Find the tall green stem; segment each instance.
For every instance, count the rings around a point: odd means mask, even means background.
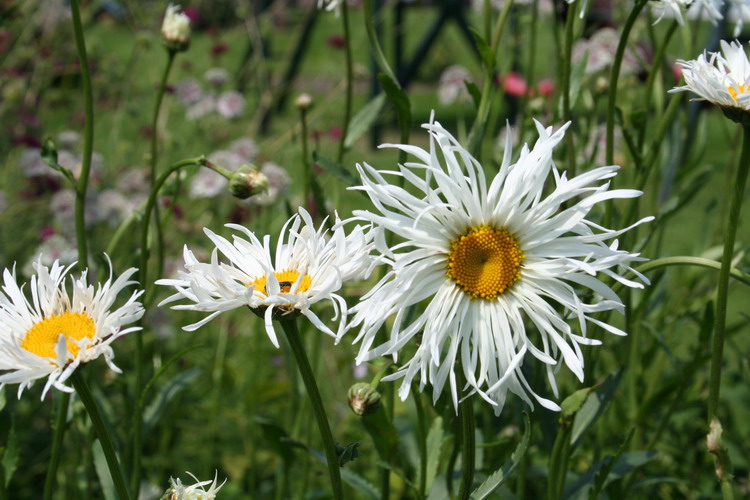
[[[134,332],[136,343],[135,369],[136,379],[134,392],[135,398],[135,403],[133,423],[131,487],[135,492],[139,488],[141,473],[142,432],[142,419],[143,401],[141,396],[143,389],[143,331]],[[171,174],[180,168],[197,165],[203,165],[204,157],[198,157],[177,162],[171,166],[154,181],[151,192],[145,206],[141,230],[139,276],[139,283],[145,287],[148,280],[148,260],[149,256],[148,243],[150,216],[161,188]],[[144,303],[149,303],[151,298],[149,295],[144,298]],[[154,287],[148,288],[151,296],[154,292]]]
[[[302,148],[303,185],[303,200],[302,205],[306,210],[308,207],[308,200],[310,195],[311,185],[311,174],[312,174],[309,160],[308,137],[307,122],[306,117],[307,111],[307,107],[300,107],[301,142]],[[318,207],[323,211],[324,207]]]
[[[307,391],[323,442],[334,499],[339,500],[343,499],[343,490],[340,473],[338,456],[335,450],[335,445],[326,414],[322,399],[316,383],[314,374],[302,343],[295,318],[286,318],[282,317],[279,321],[285,333]]]
[[[473,396],[466,396],[459,404],[459,415],[461,422],[462,444],[463,442],[462,457],[462,470],[461,483],[459,489],[458,499],[463,500],[469,500],[473,481],[475,469],[475,421],[473,407]],[[459,393],[460,397],[464,395]]]
[[[78,265],[80,269],[86,269],[88,265],[88,250],[85,223],[85,203],[93,149],[94,125],[93,96],[90,71],[80,15],[80,8],[78,0],[71,0],[70,4],[73,27],[79,59],[83,89],[85,121],[84,128],[84,140],[82,166],[76,185],[75,217],[76,237],[78,253]],[[65,424],[70,398],[70,393],[63,393],[59,402],[55,419],[53,443],[44,488],[44,499],[48,500],[52,498],[57,470],[60,460],[65,429]]]
[[[571,112],[571,98],[570,94],[572,49],[576,15],[578,8],[578,0],[569,5],[567,10],[562,62],[563,66],[562,96],[562,107],[563,121],[567,122],[572,119]],[[575,177],[575,154],[574,135],[572,130],[568,130],[565,137],[567,144],[568,163],[567,170],[571,178]]]
[[[351,34],[349,21],[348,6],[346,1],[341,2],[341,11],[345,42],[346,66],[346,79],[345,114],[339,146],[338,157],[337,156],[338,163],[342,163],[344,154],[346,137],[347,137],[352,110],[353,90],[353,59],[351,45]]]
[[[638,0],[630,14],[623,28],[613,63],[611,72],[609,90],[607,113],[606,152],[606,163],[611,166],[614,162],[614,120],[617,91],[620,69],[630,33],[640,13],[647,4],[647,0]]]
[[[709,387],[708,410],[708,421],[711,426],[715,420],[719,422],[718,409],[720,392],[728,301],[729,279],[736,236],[744,193],[750,165],[750,125],[743,125],[743,146],[724,233],[723,252],[717,290],[714,336],[712,342]],[[722,492],[725,499],[733,497],[731,485],[731,467],[728,454],[718,452],[715,458],[717,475],[722,483]]]
[[[98,407],[83,376],[82,376],[80,367],[71,375],[70,379],[90,418],[103,450],[116,491],[120,500],[130,500],[130,495],[119,464],[113,443]]]
[[[373,13],[372,0],[364,0],[363,4],[363,8],[366,30],[373,55],[381,70],[386,74],[400,87],[398,80],[389,65],[379,42],[375,28],[373,17]]]
[[[65,425],[70,399],[70,393],[62,392],[57,403],[57,409],[53,428],[54,434],[50,460],[44,487],[44,500],[51,500],[53,495],[56,472],[60,461]]]
[[[490,50],[493,57],[491,63],[490,67],[485,67],[485,73],[481,97],[476,118],[473,124],[468,137],[469,149],[471,155],[478,156],[481,149],[481,145],[484,134],[484,128],[490,111],[493,94],[492,90],[493,86],[497,51],[506,21],[513,5],[513,0],[507,0],[495,24],[492,39],[490,43]]]
[[[86,231],[85,226],[85,200],[86,196],[93,149],[94,125],[93,98],[90,73],[86,48],[80,14],[79,0],[70,0],[71,11],[76,44],[79,56],[84,98],[84,111],[85,117],[83,154],[81,171],[76,186],[75,218],[76,236],[78,251],[78,267],[85,270],[88,264]]]
[[[424,498],[426,490],[427,460],[427,436],[425,412],[422,402],[421,394],[416,383],[412,383],[412,395],[414,402],[417,415],[417,432],[418,446],[420,458],[420,468],[418,490],[419,498]]]

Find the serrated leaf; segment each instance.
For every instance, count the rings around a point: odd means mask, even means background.
[[[339,466],[342,467],[347,463],[359,457],[361,454],[358,449],[361,443],[360,441],[356,441],[348,444],[346,446],[342,446],[335,442],[335,450],[339,458]]]
[[[143,432],[144,438],[157,423],[168,407],[170,402],[193,382],[202,371],[202,367],[196,366],[186,371],[179,373],[175,376],[157,392],[152,401],[145,409],[143,415]]]
[[[352,186],[356,186],[360,184],[357,178],[352,173],[337,162],[327,157],[322,155],[315,150],[313,153],[313,159],[317,165],[343,182],[347,187]],[[366,195],[363,191],[362,193]]]
[[[526,452],[530,440],[531,430],[530,419],[527,413],[524,412],[524,433],[521,440],[509,460],[503,466],[488,477],[471,495],[471,500],[482,500],[488,497],[491,493],[505,482],[515,469]]]
[[[583,406],[590,394],[594,391],[596,387],[588,387],[576,391],[560,403],[561,410],[560,415],[561,420],[567,419],[575,415]]]
[[[347,137],[345,138],[344,145],[347,148],[351,148],[354,143],[366,132],[367,132],[378,117],[386,99],[386,95],[382,92],[365,105],[351,120],[348,129]]]
[[[611,400],[620,382],[622,374],[622,369],[608,376],[602,384],[595,388],[594,392],[587,399],[574,418],[571,430],[571,449],[575,447],[579,440],[590,426],[596,421],[603,412]]]
[[[118,500],[114,485],[106,459],[101,444],[98,439],[93,442],[92,449],[94,466],[105,500]]]
[[[2,454],[2,465],[4,476],[5,487],[7,488],[16,469],[18,463],[20,452],[16,430],[15,419],[12,417],[10,429],[8,433],[7,442]]]
[[[443,417],[437,417],[433,422],[428,433],[426,445],[427,449],[426,482],[426,494],[430,492],[437,473],[442,447],[444,442]]]

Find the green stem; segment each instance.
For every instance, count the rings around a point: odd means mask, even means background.
[[[709,268],[717,270],[721,270],[722,264],[713,260],[704,258],[687,256],[678,256],[652,260],[636,268],[637,272],[644,273],[656,269],[665,267],[685,265]],[[746,285],[750,286],[750,275],[747,274],[736,268],[732,268],[729,273],[732,277]],[[613,290],[617,290],[617,285],[614,285]]]
[[[304,349],[295,318],[286,318],[282,317],[279,321],[285,333],[294,356],[303,381],[305,385],[320,432],[324,447],[328,469],[332,487],[334,499],[339,500],[343,499],[343,490],[340,473],[338,456],[335,450],[335,445],[326,414],[322,399],[316,383],[314,374]]]
[[[101,413],[79,368],[72,374],[70,378],[77,393],[88,413],[103,450],[116,491],[121,500],[130,500],[130,495],[120,467],[112,440],[102,417]]]
[[[562,106],[563,122],[567,122],[572,119],[571,112],[571,103],[570,94],[572,47],[574,35],[575,21],[577,17],[578,5],[579,1],[577,0],[569,4],[566,17],[565,32],[562,61],[563,70],[562,87]],[[568,130],[566,136],[568,159],[568,163],[567,170],[571,178],[575,177],[575,154],[574,135],[572,130]]]
[[[166,84],[177,52],[172,50],[168,50],[168,59],[158,89],[152,120],[151,139],[150,172],[152,181],[156,180],[156,167],[158,160],[158,152],[157,148],[158,138],[158,120],[162,103],[166,88]]]
[[[570,443],[570,425],[565,423],[561,422],[550,457],[548,470],[547,495],[547,499],[554,500],[560,498],[564,487],[564,480],[567,469],[567,453]]]
[[[348,134],[349,123],[351,119],[353,94],[353,59],[351,45],[351,34],[349,22],[348,8],[347,1],[341,2],[341,12],[344,32],[346,61],[346,75],[347,81],[346,86],[345,109],[345,113],[340,140],[337,161],[341,164],[343,160],[346,138]]]
[[[311,169],[309,163],[308,136],[306,115],[307,111],[303,106],[300,110],[302,156],[303,180],[303,199],[302,206],[307,209],[311,186]],[[323,211],[324,207],[318,207]]]
[[[370,45],[373,55],[381,70],[391,78],[400,89],[401,87],[398,80],[390,67],[384,54],[378,39],[374,24],[373,13],[372,0],[364,0],[363,7],[366,30]]]
[[[70,398],[70,393],[62,392],[58,401],[56,414],[53,428],[54,434],[50,460],[45,481],[44,490],[44,500],[51,500],[53,495],[57,470],[60,460],[64,433]]]
[[[513,0],[507,0],[495,23],[490,48],[493,58],[491,67],[485,67],[485,74],[480,102],[479,104],[476,118],[473,124],[468,137],[469,150],[472,155],[478,156],[481,149],[481,145],[484,132],[484,128],[490,111],[493,94],[492,90],[493,86],[497,51],[506,21],[513,5]]]
[[[417,415],[417,435],[420,460],[420,469],[418,489],[419,498],[425,498],[426,488],[427,462],[427,436],[425,412],[422,402],[421,393],[416,383],[412,383],[412,395],[414,402]]]
[[[143,383],[143,331],[134,332],[136,343],[135,369],[136,377],[134,392],[136,402],[134,412],[133,428],[132,471],[131,486],[134,492],[139,488],[140,480],[142,441],[142,421],[143,399],[140,395],[144,392]],[[149,255],[148,240],[150,217],[160,190],[169,176],[178,169],[189,166],[200,165],[205,165],[205,157],[198,157],[177,162],[169,167],[153,184],[150,194],[145,206],[141,230],[139,276],[139,282],[143,287],[148,282],[148,261]],[[144,297],[144,303],[150,302],[151,296]],[[150,287],[149,290],[153,296],[154,287]]]
[[[727,220],[724,237],[724,245],[717,289],[716,309],[714,335],[712,341],[709,386],[708,411],[708,418],[709,426],[714,419],[719,420],[718,411],[720,392],[728,301],[729,281],[735,242],[745,187],[750,167],[750,125],[743,125],[743,146]],[[715,458],[717,474],[722,484],[722,494],[725,499],[733,497],[731,482],[731,464],[727,453],[718,453]]]
[[[640,13],[647,4],[647,0],[638,0],[630,14],[623,28],[613,63],[610,79],[609,94],[607,112],[606,151],[606,164],[611,165],[614,163],[614,119],[617,91],[620,69],[630,33]]]
[[[93,98],[90,71],[80,15],[79,0],[71,0],[70,4],[75,38],[79,57],[84,97],[84,109],[85,117],[83,154],[81,171],[76,186],[75,216],[76,236],[78,251],[78,265],[80,269],[86,269],[88,265],[87,246],[85,222],[85,202],[93,148],[94,126]]]
[[[475,469],[475,421],[473,407],[473,396],[466,396],[459,404],[459,416],[461,421],[462,447],[462,470],[461,481],[459,489],[458,499],[463,500],[469,500],[473,481]],[[458,397],[462,397],[461,391]]]
[[[528,49],[528,61],[526,67],[527,82],[534,82],[535,78],[535,73],[537,42],[537,28],[539,13],[539,0],[535,0],[532,7],[531,22],[529,30],[528,39],[529,46]],[[520,118],[517,125],[519,127],[518,144],[524,144],[527,117],[529,112],[528,107],[529,96],[527,93],[521,99],[520,113],[519,111]]]

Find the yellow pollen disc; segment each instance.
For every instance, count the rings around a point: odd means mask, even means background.
[[[61,314],[46,318],[34,325],[26,334],[21,344],[22,348],[41,357],[56,358],[56,347],[60,334],[66,335],[67,343],[67,349],[72,357],[77,357],[80,347],[73,341],[79,341],[85,338],[93,339],[96,331],[93,319],[87,314],[66,312]]]
[[[491,302],[504,292],[521,277],[520,269],[525,257],[518,242],[505,228],[495,229],[485,224],[470,229],[467,233],[451,241],[448,263],[447,276],[473,298],[481,298]]]
[[[738,94],[737,92],[733,86],[726,87],[736,104],[737,100],[737,96]],[[750,84],[745,85],[743,84],[738,84],[737,87],[738,88],[740,93],[743,93],[747,91],[750,91]]]
[[[278,281],[280,286],[280,291],[283,293],[290,293],[291,288],[298,279],[300,274],[298,271],[288,271],[278,272],[274,274]],[[265,275],[250,282],[248,286],[255,286],[255,288],[267,296],[266,285],[267,279]],[[307,275],[304,275],[297,289],[297,292],[303,292],[308,290],[311,285],[311,277]]]

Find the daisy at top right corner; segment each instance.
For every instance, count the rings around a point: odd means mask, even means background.
[[[726,116],[736,122],[746,125],[750,125],[750,62],[744,49],[740,43],[735,41],[729,43],[721,40],[721,52],[705,52],[692,60],[679,60],[678,63],[682,68],[685,85],[671,89],[670,92],[689,91],[699,95],[698,100],[705,100],[720,107]]]

